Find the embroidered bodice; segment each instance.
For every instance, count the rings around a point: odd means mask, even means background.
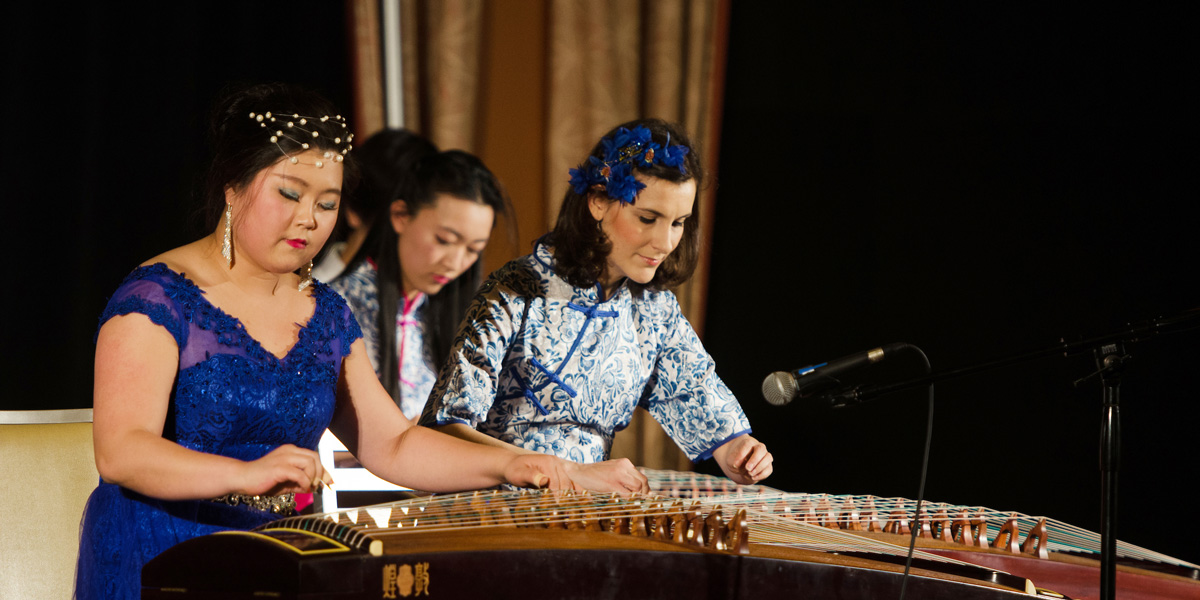
[[[250,336],[241,322],[205,300],[203,291],[191,281],[160,263],[140,268],[131,273],[110,300],[100,319],[101,326],[113,316],[140,312],[169,331],[180,349],[178,374],[164,436],[190,449],[247,460],[256,459],[285,442],[313,449],[332,416],[341,361],[361,332],[339,296],[323,284],[313,285],[314,313],[307,323],[299,325],[298,340],[281,360]]]

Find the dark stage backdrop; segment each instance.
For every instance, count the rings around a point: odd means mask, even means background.
[[[951,3],[947,6],[863,9],[841,3],[737,3],[733,7],[706,340],[720,373],[744,404],[756,433],[774,452],[776,473],[767,483],[791,491],[917,496],[928,396],[916,389],[837,411],[814,405],[768,406],[759,392],[764,376],[892,342],[909,342],[925,350],[936,372],[1048,347],[1063,338],[1092,337],[1118,330],[1125,324],[1200,307],[1195,237],[1197,61],[1188,15],[1157,7],[1118,12],[1030,3]],[[1042,360],[939,383],[926,498],[1045,515],[1099,532],[1101,383],[1071,386],[1095,368],[1087,355]],[[1121,391],[1123,435],[1119,538],[1196,563],[1200,553],[1187,525],[1200,504],[1194,495],[1200,365],[1196,331],[1133,344]],[[903,379],[920,375],[920,363],[906,357],[863,377]]]
[[[767,407],[758,393],[764,375],[895,341],[917,344],[940,370],[1052,344],[1061,336],[1096,335],[1139,320],[1198,306],[1190,173],[1196,166],[1196,60],[1184,14],[1092,14],[1038,7],[861,10],[738,1],[734,11],[706,343],[778,462],[772,485],[789,490],[915,497],[925,416],[924,394],[916,390],[836,413],[809,406]],[[48,3],[19,3],[3,18],[3,161],[8,251],[3,307],[0,409],[71,408],[91,405],[92,335],[105,299],[134,265],[195,237],[193,191],[202,168],[204,115],[218,89],[228,81],[278,79],[310,84],[349,107],[342,3],[316,1],[165,3],[133,8],[96,2],[70,12]],[[1098,531],[1098,382],[1074,390],[1069,383],[1092,370],[1088,358],[1055,358],[939,384],[928,498],[1047,515]],[[1197,369],[1193,334],[1136,344],[1123,387],[1122,539],[1197,562],[1200,556],[1187,530],[1198,503],[1188,493],[1194,478]],[[914,374],[915,364],[898,360],[894,376]]]
[[[5,358],[0,363],[0,409],[88,408],[92,403],[93,335],[107,298],[130,270],[147,259],[205,234],[195,191],[201,183],[207,152],[205,130],[209,108],[224,86],[238,82],[289,81],[320,89],[343,110],[350,110],[346,33],[342,2],[306,1],[279,2],[206,1],[120,4],[94,2],[67,9],[56,3],[19,3],[5,10],[3,44],[4,185],[9,217],[6,224],[7,257],[2,333]]]

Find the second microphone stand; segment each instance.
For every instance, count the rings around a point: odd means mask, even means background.
[[[1200,327],[1200,311],[1193,310],[1174,317],[1154,320],[1090,339],[1073,342],[1063,341],[1051,347],[896,383],[859,387],[827,396],[835,407],[844,406],[912,387],[923,386],[942,380],[1012,365],[1059,353],[1068,356],[1090,350],[1095,357],[1097,371],[1075,382],[1076,387],[1093,376],[1099,376],[1102,383],[1102,417],[1100,439],[1101,499],[1101,552],[1100,599],[1115,600],[1116,567],[1118,483],[1121,449],[1119,391],[1122,366],[1130,357],[1124,350],[1124,343],[1141,341],[1153,335],[1191,330]]]

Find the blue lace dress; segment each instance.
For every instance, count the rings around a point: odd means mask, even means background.
[[[237,320],[208,302],[196,284],[160,263],[135,269],[118,288],[100,318],[101,325],[114,316],[139,312],[170,332],[179,347],[178,374],[172,391],[163,436],[185,448],[249,461],[259,458],[286,442],[313,450],[332,417],[341,362],[362,332],[339,294],[318,282],[311,288],[316,307],[308,323],[301,326],[297,342],[282,360],[263,348]],[[76,598],[139,598],[141,566],[162,551],[186,539],[227,529],[250,529],[280,516],[266,511],[208,501],[164,501],[148,497],[102,480],[87,502],[82,521],[76,588]]]

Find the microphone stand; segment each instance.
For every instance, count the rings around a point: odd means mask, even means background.
[[[1077,387],[1093,376],[1099,376],[1102,383],[1102,417],[1100,437],[1101,501],[1101,554],[1100,599],[1115,600],[1117,527],[1118,481],[1120,458],[1120,426],[1119,393],[1121,367],[1131,357],[1124,352],[1124,344],[1142,341],[1155,335],[1180,332],[1200,328],[1200,309],[1194,309],[1173,317],[1153,319],[1143,323],[1129,325],[1123,329],[1089,339],[1071,342],[1062,339],[1055,345],[970,366],[936,373],[904,381],[887,384],[860,386],[842,392],[825,395],[835,409],[909,388],[928,385],[934,382],[1012,365],[1059,353],[1068,356],[1090,350],[1095,358],[1097,370],[1073,383]]]
[[[1120,423],[1119,400],[1120,372],[1122,364],[1129,356],[1124,354],[1122,342],[1102,345],[1094,351],[1099,375],[1102,382],[1102,410],[1100,459],[1102,495],[1101,500],[1101,540],[1102,544],[1100,588],[1101,598],[1107,600],[1115,598],[1116,571],[1115,567],[1118,494],[1118,476],[1120,457]]]

